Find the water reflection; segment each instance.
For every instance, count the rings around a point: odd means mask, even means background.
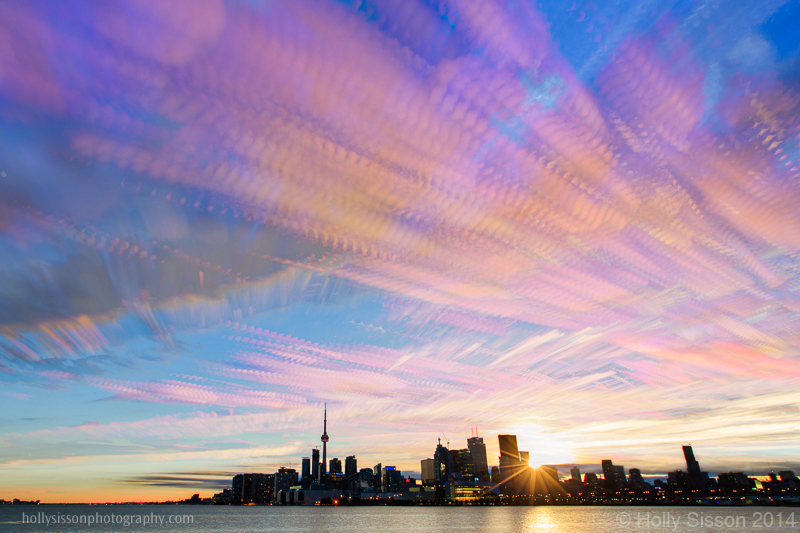
[[[116,525],[97,525],[61,524],[57,526],[23,522],[23,512],[29,517],[36,514],[61,515],[156,515],[166,517],[186,514],[193,516],[190,523],[169,526],[170,531],[189,532],[341,533],[355,531],[402,531],[406,533],[458,532],[525,533],[537,532],[560,533],[614,533],[625,532],[652,533],[669,531],[675,533],[720,533],[728,531],[798,531],[800,512],[790,508],[729,507],[725,508],[682,507],[399,507],[354,507],[350,508],[155,506],[83,506],[43,505],[39,506],[0,506],[0,530],[10,533],[25,533],[45,530],[72,533],[87,532],[102,533],[120,530]],[[142,527],[133,525],[123,529],[130,532],[154,531],[154,526]]]

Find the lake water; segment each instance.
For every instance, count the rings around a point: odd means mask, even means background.
[[[580,507],[512,507],[502,506],[478,507],[308,507],[148,506],[100,506],[58,505],[18,506],[2,505],[0,509],[0,532],[110,532],[115,531],[138,532],[169,531],[216,532],[281,532],[328,533],[375,531],[402,531],[406,533],[467,532],[515,533],[530,532],[575,533],[658,532],[692,533],[697,532],[786,531],[800,532],[800,508],[782,507]]]

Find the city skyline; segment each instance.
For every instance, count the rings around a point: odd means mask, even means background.
[[[658,476],[643,474],[640,467],[626,468],[610,459],[601,459],[599,474],[595,464],[582,470],[580,465],[570,465],[569,474],[564,476],[555,465],[531,465],[529,451],[520,450],[516,435],[497,434],[500,455],[495,464],[488,460],[484,439],[475,432],[467,441],[468,449],[459,449],[447,439],[445,447],[439,437],[433,455],[420,461],[421,473],[399,471],[397,467],[378,463],[373,467],[359,469],[357,456],[346,456],[344,471],[340,459],[331,457],[328,472],[317,464],[318,448],[313,449],[314,464],[309,457],[302,457],[302,471],[281,466],[276,473],[240,473],[233,477],[231,487],[209,497],[197,493],[183,503],[226,505],[351,505],[391,504],[444,505],[450,503],[504,505],[576,504],[591,505],[649,503],[662,504],[707,505],[757,503],[796,503],[800,481],[793,470],[773,470],[759,478],[742,471],[722,472],[716,475],[702,469],[690,443],[681,447],[686,467]],[[322,426],[327,428],[327,408]]]
[[[530,460],[530,451],[521,451],[516,435],[497,434],[498,442],[495,465],[489,458],[493,456],[487,452],[486,443],[476,427],[472,427],[470,437],[465,439],[467,449],[458,450],[456,440],[454,448],[442,431],[446,446],[442,446],[442,437],[437,438],[437,450],[441,448],[446,450],[469,451],[473,462],[469,467],[478,477],[482,472],[488,475],[492,468],[503,468],[505,458],[512,457],[514,461],[524,460],[525,464],[535,468],[543,466],[550,467],[569,467],[571,473],[559,472],[560,479],[570,479],[575,468],[586,473],[600,474],[602,480],[617,473],[610,474],[606,469],[606,464],[613,465],[613,459],[604,459],[595,463],[533,464]],[[310,477],[318,481],[327,473],[343,473],[341,459],[335,455],[326,461],[326,445],[329,440],[327,429],[327,403],[323,403],[323,453],[321,462],[317,463],[320,459],[318,446],[312,447],[312,455],[301,457],[302,471],[301,478]],[[694,454],[691,443],[684,441],[681,449],[688,476],[696,478],[701,474],[699,463]],[[775,468],[796,468],[793,463],[786,465],[773,465],[767,460],[768,473],[756,474],[751,470],[748,474],[768,480],[770,473],[775,474]],[[668,472],[656,472],[645,465],[645,471],[642,476],[649,479],[666,479]],[[409,474],[423,480],[436,478],[436,473],[426,478],[424,465],[420,470],[402,469]],[[727,470],[742,469],[738,466],[711,469],[711,475]],[[281,464],[280,468],[297,466],[291,461],[287,464]],[[434,458],[421,459],[423,461],[438,461],[434,452]],[[327,466],[333,462],[337,464],[336,468]],[[346,456],[347,460],[353,459],[357,456]],[[641,474],[641,468],[637,467],[636,471]],[[354,468],[353,475],[358,471]],[[623,476],[628,476],[620,470]],[[618,465],[617,469],[624,468]],[[702,474],[708,475],[709,471]],[[489,449],[493,449],[490,443]]]
[[[318,445],[323,464],[352,455],[416,473],[438,439],[463,442],[477,425],[482,435],[514,435],[533,465],[587,465],[610,459],[648,474],[674,471],[685,460],[674,452],[690,442],[706,472],[800,470],[800,76],[800,4],[793,2],[646,1],[621,3],[388,0],[193,0],[53,3],[0,2],[0,264],[0,497],[49,501],[162,500],[184,496],[187,486],[212,487],[233,473],[301,462]],[[485,440],[489,462],[501,452],[495,438]]]
[[[578,480],[583,487],[597,486],[611,491],[624,486],[640,489],[636,482],[653,490],[653,482],[657,488],[685,482],[685,488],[707,489],[706,480],[724,476],[742,475],[748,479],[769,482],[787,476],[797,482],[792,466],[768,464],[770,470],[759,475],[739,468],[726,468],[732,472],[702,471],[690,444],[681,446],[686,479],[672,478],[677,474],[685,475],[681,467],[668,472],[650,472],[637,466],[625,470],[625,465],[613,464],[621,458],[603,459],[593,463],[543,464],[537,465],[530,462],[530,451],[522,451],[516,435],[496,434],[498,443],[496,456],[489,454],[483,437],[478,435],[477,428],[473,427],[469,438],[462,439],[468,448],[458,449],[458,441],[445,440],[446,447],[439,436],[433,458],[420,459],[421,470],[401,468],[378,461],[374,469],[382,474],[390,470],[418,487],[449,482],[453,473],[473,473],[476,481],[485,482],[480,493],[489,496],[503,494],[508,490],[521,491],[511,480],[520,476],[519,467],[531,468],[531,475],[540,480],[551,477],[561,484],[538,489],[551,497],[567,497],[576,487],[563,483]],[[308,492],[310,482],[320,484],[319,488],[311,487],[310,495],[316,494],[316,500],[335,493],[341,498],[351,499],[353,487],[332,489],[330,476],[341,477],[341,481],[358,478],[362,470],[374,471],[369,467],[359,470],[356,455],[346,455],[344,466],[340,457],[332,456],[327,463],[315,463],[319,458],[319,447],[311,448],[312,455],[274,465],[255,465],[234,475],[231,488],[230,473],[219,473],[210,477],[193,479],[168,476],[159,479],[166,484],[172,481],[184,491],[201,490],[184,503],[210,503],[230,489],[233,495],[224,497],[225,503],[246,504],[259,492],[261,504],[276,501],[278,491],[303,487]],[[466,470],[456,465],[453,455],[468,451],[472,458]],[[376,491],[385,497],[393,491],[377,480]],[[323,437],[327,436],[327,404],[323,404]],[[237,491],[252,494],[243,502]],[[222,490],[211,499],[204,493]],[[385,449],[379,456],[385,457],[393,455]],[[355,496],[370,499],[363,493],[355,492]],[[395,488],[397,495],[408,489]],[[127,502],[148,501],[145,497]],[[428,476],[425,462],[430,462]],[[103,500],[96,503],[108,503],[114,500]],[[276,473],[269,473],[271,467],[276,469]],[[374,462],[367,456],[365,463]],[[593,482],[586,481],[592,475]],[[323,446],[329,440],[323,439]],[[444,456],[438,455],[442,449]]]

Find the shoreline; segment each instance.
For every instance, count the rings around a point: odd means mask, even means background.
[[[119,506],[163,506],[186,507],[216,507],[239,508],[266,507],[289,508],[308,508],[329,507],[333,508],[366,507],[616,507],[704,507],[727,508],[772,507],[800,507],[800,502],[770,502],[714,503],[658,502],[624,503],[573,503],[551,504],[481,503],[427,503],[398,501],[398,502],[348,503],[333,505],[283,505],[263,504],[241,505],[222,505],[188,504],[169,502],[126,502],[82,503],[78,502],[66,503],[10,504],[6,507],[18,507],[71,506],[102,507]]]

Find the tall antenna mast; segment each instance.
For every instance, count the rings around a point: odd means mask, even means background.
[[[320,473],[323,474],[327,473],[327,442],[329,441],[329,437],[327,433],[327,405],[325,402],[324,407],[324,430],[321,439],[323,449],[323,453],[322,462],[320,469]]]

